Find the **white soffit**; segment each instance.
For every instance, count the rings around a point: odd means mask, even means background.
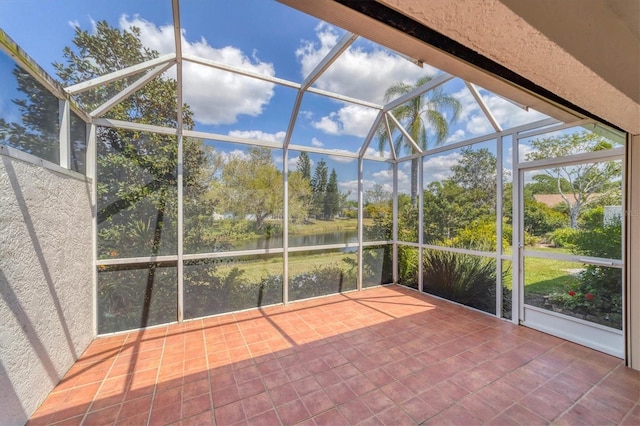
[[[423,62],[482,87],[494,93],[536,110],[560,121],[569,122],[584,117],[561,106],[552,104],[547,100],[534,93],[528,92],[512,83],[487,72],[452,55],[442,51],[424,42],[331,0],[277,0],[282,3],[356,34],[402,54]]]

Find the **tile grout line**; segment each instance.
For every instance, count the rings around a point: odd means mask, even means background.
[[[553,422],[561,418],[579,404],[585,397],[591,393],[603,382],[619,368],[620,368],[620,364],[611,370],[604,376],[598,381],[590,386],[590,388],[565,410],[553,419]],[[632,411],[631,409],[625,416],[625,419]],[[603,415],[602,417],[604,417],[611,421],[608,417]],[[569,367],[568,365],[565,369]]]
[[[501,375],[496,379],[484,385],[480,388],[474,391],[470,391],[468,395],[463,396],[461,399],[457,400],[451,405],[439,411],[430,417],[419,422],[420,425],[424,424],[430,420],[438,415],[454,406],[459,405],[463,401],[475,395],[480,391],[484,389],[507,376],[507,375],[524,367],[529,364],[535,360],[539,357],[549,352],[559,345],[557,345],[536,356],[523,365],[518,367],[506,374]],[[492,417],[489,421],[494,419],[503,414],[512,419],[514,419],[506,413],[507,410],[514,406],[518,404],[518,401],[512,400],[512,404],[511,404],[506,408],[502,410]],[[537,387],[527,394],[527,395],[537,389],[541,388],[547,382],[552,378],[561,373],[565,369],[562,369],[548,379],[541,385]],[[488,363],[492,360],[487,360],[483,362],[472,367],[475,368]],[[474,346],[474,348],[485,344],[490,341],[486,341],[479,345]],[[525,343],[523,343],[510,350],[514,350],[521,346]],[[498,356],[502,355],[510,351],[500,353],[496,355]],[[526,343],[533,341],[525,338]],[[467,350],[460,353],[462,353],[470,351],[470,349]],[[468,413],[471,414],[473,417],[473,413]],[[498,338],[490,340],[496,340]],[[453,356],[460,355],[457,354]]]
[[[243,340],[246,346],[253,365],[258,370],[260,377],[260,381],[265,390],[266,395],[271,403],[272,408],[281,426],[284,424],[282,421],[271,396],[270,389],[268,389],[263,379],[263,376],[258,367],[258,365],[247,341],[244,334],[244,330],[240,327],[238,327]],[[248,421],[247,414],[244,408],[244,404],[241,402],[245,416],[245,420]],[[235,380],[235,374],[233,377],[236,388],[237,388],[238,384]],[[276,357],[272,359],[276,360],[280,366],[280,364]],[[244,401],[245,398],[241,397],[240,401]],[[235,320],[235,313],[234,318]]]
[[[149,426],[154,406],[155,398],[157,390],[158,381],[159,381],[162,364],[163,359],[166,346],[166,341],[170,326],[167,326],[164,333],[162,349],[158,365],[158,370],[156,374],[156,378],[154,382],[153,391],[151,394],[151,402],[149,407],[149,411],[146,424]]]
[[[296,326],[295,322],[298,320],[303,327],[313,333],[306,333],[314,335],[309,338],[316,338],[315,340],[300,344],[299,348],[288,353],[300,355],[303,351],[310,351],[312,354],[316,349],[321,352],[313,359],[325,359],[329,354],[320,349],[329,349],[325,345],[326,344],[339,352],[335,352],[339,354],[347,348],[354,348],[367,358],[370,354],[375,359],[374,355],[392,349],[402,351],[395,354],[401,359],[393,359],[388,362],[384,361],[384,357],[378,357],[376,362],[377,368],[383,369],[388,363],[403,362],[414,357],[423,352],[427,353],[436,349],[441,348],[445,349],[440,351],[439,350],[437,359],[434,361],[425,360],[428,365],[446,360],[452,361],[462,354],[484,346],[493,341],[499,341],[499,339],[509,336],[513,339],[496,348],[494,353],[488,353],[481,351],[477,352],[475,356],[470,358],[464,358],[473,363],[468,365],[467,368],[460,372],[453,371],[454,374],[447,379],[434,385],[430,386],[430,389],[449,380],[456,375],[462,373],[462,374],[480,366],[489,366],[491,362],[496,362],[496,358],[521,349],[521,351],[514,355],[520,355],[518,356],[504,358],[505,364],[502,365],[509,367],[512,365],[517,365],[517,367],[507,369],[506,373],[497,373],[504,368],[495,368],[493,372],[489,372],[491,377],[494,374],[498,374],[498,377],[491,381],[482,385],[481,387],[455,400],[453,404],[433,414],[430,414],[428,418],[419,420],[416,424],[424,423],[457,405],[461,408],[465,408],[462,403],[475,395],[478,395],[484,389],[490,386],[497,381],[516,373],[521,372],[521,374],[516,377],[519,380],[525,380],[526,382],[525,390],[530,389],[521,397],[517,399],[508,399],[504,402],[511,402],[506,408],[501,410],[494,416],[485,423],[488,423],[503,415],[505,416],[504,420],[514,419],[513,415],[517,413],[511,413],[511,416],[507,414],[507,411],[517,406],[527,410],[527,411],[536,415],[547,424],[552,424],[565,416],[578,405],[602,391],[606,393],[614,396],[618,395],[622,396],[625,400],[629,399],[627,394],[620,394],[616,393],[615,389],[609,387],[605,388],[603,386],[604,382],[613,378],[616,384],[619,380],[620,377],[621,383],[628,384],[627,375],[623,374],[618,377],[618,373],[623,372],[620,363],[615,364],[613,360],[601,359],[593,354],[583,352],[574,347],[573,349],[572,344],[562,340],[558,343],[551,340],[543,339],[539,347],[533,346],[528,346],[532,343],[537,343],[536,334],[527,332],[528,329],[524,329],[525,333],[520,333],[521,328],[513,329],[505,329],[499,326],[485,325],[479,328],[468,329],[467,325],[471,325],[468,321],[473,318],[465,319],[462,321],[460,329],[458,330],[447,328],[440,331],[439,334],[443,338],[448,336],[450,337],[455,335],[455,339],[449,341],[438,345],[427,348],[421,348],[420,352],[415,351],[418,347],[407,346],[406,349],[402,344],[412,342],[423,338],[421,333],[417,331],[426,327],[429,329],[433,329],[433,321],[431,325],[424,323],[410,320],[405,323],[403,321],[404,326],[393,327],[387,330],[390,332],[383,332],[381,335],[378,331],[384,331],[384,329],[377,329],[381,322],[369,320],[364,322],[358,326],[353,325],[352,323],[348,322],[348,316],[343,318],[342,311],[335,309],[331,309],[322,305],[312,307],[310,308],[320,308],[315,313],[309,312],[310,315],[302,315],[296,312],[283,312],[287,320],[286,327],[290,329]],[[215,328],[217,328],[223,343],[226,343],[225,336],[230,335],[238,330],[243,342],[239,348],[243,348],[247,350],[248,357],[245,362],[240,358],[243,358],[240,353],[237,359],[231,358],[222,360],[224,365],[230,367],[230,375],[237,371],[236,368],[244,368],[249,365],[256,368],[260,365],[259,362],[263,355],[267,356],[267,359],[272,359],[277,362],[280,369],[287,376],[287,369],[290,365],[283,362],[281,360],[276,353],[282,349],[272,350],[267,343],[266,345],[269,352],[264,352],[264,343],[270,340],[271,335],[265,332],[261,332],[256,327],[258,323],[256,319],[247,319],[243,316],[240,320],[232,313],[232,318],[234,323],[234,327],[227,327],[223,325],[216,324]],[[574,402],[573,397],[569,398],[564,403],[557,405],[553,400],[550,404],[560,408],[563,406],[568,407],[554,416],[552,420],[546,420],[541,413],[546,413],[546,409],[535,410],[536,407],[535,400],[539,398],[541,389],[544,390],[545,386],[551,386],[550,390],[553,391],[550,395],[555,395],[554,391],[562,395],[561,387],[554,386],[553,380],[557,380],[562,374],[567,374],[566,380],[570,380],[574,378],[585,382],[585,391],[577,394],[575,401]],[[80,421],[80,424],[88,424],[90,421],[89,415],[93,409],[99,405],[99,394],[102,389],[108,390],[109,385],[106,384],[109,374],[116,371],[115,367],[124,352],[128,350],[129,345],[133,342],[131,333],[120,342],[116,342],[115,348],[113,348],[114,355],[110,365],[108,368],[103,369],[105,375],[100,379],[94,381],[99,383],[93,397],[89,402],[89,404],[84,412],[84,414],[75,418]],[[152,423],[150,421],[152,417],[152,409],[159,407],[155,399],[161,390],[159,386],[159,381],[161,377],[160,368],[164,359],[169,359],[170,351],[171,346],[167,346],[169,343],[169,335],[175,333],[170,333],[170,327],[166,327],[162,332],[158,334],[158,338],[163,338],[161,349],[155,357],[159,357],[159,362],[151,395],[151,402],[146,420],[148,425]],[[198,325],[199,329],[194,328],[196,335],[200,334],[205,347],[203,352],[206,359],[204,363],[207,369],[207,376],[209,388],[209,399],[210,407],[212,407],[210,412],[213,417],[213,421],[215,422],[215,410],[213,398],[213,378],[215,367],[212,370],[212,366],[216,364],[216,359],[209,360],[209,349],[207,345],[207,332],[202,320]],[[285,400],[277,397],[280,393],[276,392],[272,392],[287,383],[292,384],[301,379],[289,380],[271,389],[267,389],[265,380],[263,379],[269,374],[263,374],[258,371],[258,376],[263,387],[262,392],[265,392],[267,397],[270,402],[270,406],[264,411],[262,413],[254,414],[254,416],[263,415],[274,409],[275,413],[276,422],[282,423],[281,417],[276,409],[274,402],[276,398],[283,401]],[[394,369],[393,377],[391,381],[381,386],[376,385],[375,388],[363,393],[362,395],[358,395],[353,389],[361,389],[356,382],[355,386],[352,390],[356,395],[348,401],[357,400],[371,394],[377,390],[381,390],[385,386],[395,383],[403,384],[404,379],[416,373],[419,369],[405,373],[404,369],[398,366],[399,369]],[[621,422],[634,418],[634,409],[637,410],[640,405],[637,401],[630,399],[631,409],[627,410],[622,409],[620,410],[616,409],[617,405],[615,400],[610,401],[605,405],[612,410],[607,411],[608,414],[600,414],[606,419],[612,416],[616,418],[621,418]],[[344,333],[348,333],[352,331],[369,328],[371,326],[371,333],[374,333],[369,340],[361,341],[361,339],[344,347],[338,344],[346,337],[340,337]],[[311,327],[312,324],[319,329],[324,326],[321,323],[324,318],[326,320],[328,325],[331,326],[335,320],[335,325],[340,328],[345,328],[346,330],[342,331],[335,335],[334,334],[322,336],[315,329]],[[312,424],[314,418],[334,409],[339,413],[345,414],[346,411],[343,412],[339,405],[346,403],[346,400],[342,400],[335,403],[328,409],[316,414],[307,413],[308,417],[305,417],[306,421],[310,421]],[[347,357],[345,364],[349,365],[356,369],[361,377],[367,377],[366,371],[368,372],[373,370],[365,365],[361,365],[357,367],[357,360],[352,358],[353,352],[348,359]],[[470,346],[463,350],[463,352],[454,352],[460,348],[452,348],[453,354],[449,355],[452,352],[446,350],[446,346],[460,339],[467,339]],[[407,415],[411,418],[412,417],[408,412],[413,410],[407,405],[404,409],[402,405],[412,398],[408,398],[399,403],[393,402],[393,406],[400,408],[401,410],[398,414],[403,413]],[[464,388],[472,389],[478,386],[483,381],[492,378],[487,376],[484,380],[478,381],[468,382],[469,386],[461,386]],[[486,332],[494,337],[488,340],[475,339],[473,336],[479,333],[481,334]],[[183,336],[182,341],[182,345],[177,345],[177,347],[182,346],[183,356],[187,355],[186,353],[188,346],[188,340]],[[474,411],[467,410],[470,415],[480,420],[480,417],[485,418],[487,413],[482,412],[478,412],[478,417],[476,416],[474,408]],[[125,400],[108,405],[113,407],[114,411],[118,409],[118,405],[121,411],[124,403]],[[327,361],[325,361],[329,367],[327,371],[335,370],[344,364],[332,364]],[[252,398],[253,396],[245,397],[239,396],[238,400],[241,404],[239,409],[243,409],[245,400]],[[346,384],[350,389],[352,385],[345,382],[351,377],[347,373],[344,380],[339,374],[341,382]],[[400,340],[396,334],[400,332],[401,328],[408,333],[401,338]],[[553,353],[557,353],[558,357],[549,357],[545,360],[541,360],[540,358]],[[379,413],[373,413],[373,417],[381,418],[381,414],[386,412],[389,408]],[[299,401],[302,401],[300,394],[294,386],[294,393],[297,397]],[[303,366],[309,376],[316,378],[317,374],[312,373]],[[234,375],[232,379],[237,391],[238,380]],[[591,368],[596,366],[602,366],[592,373],[588,373]],[[493,331],[494,330],[502,332],[501,336],[493,336]],[[252,344],[259,343],[256,347],[254,352],[249,344],[250,340]],[[185,369],[185,364],[183,360],[182,380],[184,381]],[[599,413],[598,408],[588,407],[596,413]],[[525,364],[519,365],[515,361],[523,361],[526,360]],[[413,389],[412,383],[407,382],[407,387]],[[440,316],[438,315],[433,319],[437,319],[437,323],[440,323]],[[242,326],[239,322],[246,321],[246,327]],[[270,384],[280,383],[279,379],[278,381],[269,381]],[[387,342],[384,344],[374,345],[375,342]],[[244,415],[246,420],[250,420],[247,417],[248,414],[245,410]],[[323,393],[327,390],[323,387],[319,388]],[[181,405],[180,409],[183,416],[184,414],[184,410]],[[350,325],[342,326],[345,320]],[[332,318],[335,315],[337,317],[332,320],[328,319],[324,317]],[[544,352],[536,353],[541,349],[545,349]],[[481,356],[483,353],[490,356],[487,357]],[[511,395],[507,392],[505,395],[509,398]],[[535,396],[531,396],[533,392],[538,392]],[[214,342],[219,337],[213,336]],[[485,397],[478,399],[484,402]],[[521,402],[526,398],[530,397],[527,401]],[[553,414],[553,411],[551,411],[545,415]],[[443,355],[443,354],[447,356],[443,358],[438,358]],[[599,378],[600,372],[605,373]],[[323,329],[323,335],[328,331]],[[420,395],[426,391],[415,394]],[[486,346],[487,350],[492,346]],[[539,361],[532,365],[537,359]],[[144,332],[144,330],[139,330],[139,332]],[[258,336],[253,334],[258,332]],[[438,337],[438,341],[443,340]],[[286,413],[282,413],[286,418]],[[225,332],[220,331],[224,328]],[[325,341],[324,345],[320,342]],[[467,365],[469,363],[466,362],[463,364]],[[306,408],[303,401],[302,405]],[[389,343],[395,343],[390,346]],[[513,348],[510,346],[516,344]],[[486,396],[490,396],[490,394],[485,394]],[[273,394],[275,399],[271,398]],[[340,319],[336,320],[339,315]],[[460,334],[456,334],[459,332],[463,332]],[[91,366],[87,369],[91,370]],[[631,377],[635,380],[635,376]],[[576,395],[575,391],[572,395]],[[96,364],[100,362],[102,361],[97,361]],[[227,324],[230,326],[233,324]],[[319,342],[316,344],[316,340]],[[364,351],[359,349],[365,349]],[[148,377],[154,377],[152,375]],[[564,402],[565,398],[562,399]],[[602,407],[604,410],[605,406]],[[236,343],[240,340],[238,339]],[[636,382],[628,382],[632,383]]]
[[[632,407],[622,419],[620,422],[620,424],[625,424],[625,421],[631,417],[635,408],[638,407],[640,407],[640,403],[634,403],[633,407]]]
[[[205,363],[207,370],[207,376],[209,387],[209,402],[210,402],[212,421],[214,425],[216,423],[215,416],[215,410],[213,400],[213,385],[211,379],[211,368],[210,368],[208,351],[206,335],[205,331],[204,322],[200,319],[200,326],[203,340]]]
[[[83,425],[100,391],[104,385],[107,379],[115,364],[118,357],[121,353],[126,343],[129,340],[130,334],[129,332],[126,339],[124,339],[117,353],[111,363],[111,365],[108,370],[104,377],[101,381],[100,385],[97,390],[85,412],[80,422],[80,425]]]

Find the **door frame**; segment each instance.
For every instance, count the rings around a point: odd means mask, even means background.
[[[621,161],[622,167],[622,208],[624,212],[626,202],[625,187],[626,164],[624,147],[601,151],[590,152],[564,157],[524,162],[520,162],[517,155],[520,136],[513,139],[514,166],[513,181],[513,248],[513,263],[517,270],[513,275],[513,302],[513,314],[514,322],[609,354],[621,358],[625,358],[625,337],[626,329],[625,318],[626,314],[624,260],[598,258],[586,256],[537,252],[526,248],[524,244],[524,172],[544,169],[556,166],[567,166],[615,160]],[[620,330],[565,315],[530,305],[524,303],[524,261],[526,257],[545,258],[572,261],[583,264],[602,265],[622,269],[622,329]],[[625,235],[625,224],[623,219],[621,235]],[[625,250],[625,239],[622,237],[622,254]]]

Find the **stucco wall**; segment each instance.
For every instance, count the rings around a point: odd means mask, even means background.
[[[93,337],[92,245],[91,222],[90,183],[78,178],[63,174],[5,156],[0,156],[0,425],[24,424],[91,341]]]
[[[630,32],[624,30],[624,23],[618,21],[613,13],[604,6],[602,1],[586,2],[578,0],[562,1],[562,12],[553,0],[520,2],[508,0],[378,0],[388,6],[495,61],[574,104],[585,109],[633,134],[640,134],[640,105],[615,87],[636,87],[634,82],[613,85],[568,52],[569,44],[563,48],[501,2],[519,5],[518,11],[522,13],[529,10],[547,13],[559,30],[565,32],[567,38],[576,40],[576,45],[585,40],[585,49],[593,55],[592,62],[607,61],[607,56],[611,51],[615,55],[637,57],[638,42]],[[638,79],[638,64],[608,73],[620,79]],[[572,9],[584,9],[579,13],[570,13]],[[599,40],[596,46],[588,40]],[[585,23],[584,16],[589,16],[589,21]]]

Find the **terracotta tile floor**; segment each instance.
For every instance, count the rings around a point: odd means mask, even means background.
[[[163,424],[272,425],[283,424],[332,425],[497,424],[501,425],[566,424],[640,424],[640,373],[624,367],[619,359],[396,286],[392,286],[258,310],[96,339],[34,415],[29,424],[96,424],[159,425]]]

